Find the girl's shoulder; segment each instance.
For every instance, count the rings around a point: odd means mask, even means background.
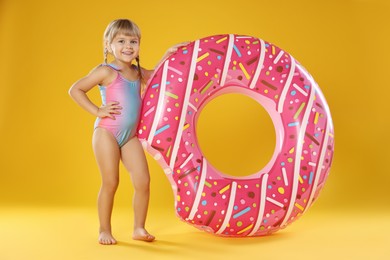
[[[154,70],[149,70],[142,67],[141,68],[142,77],[143,77],[145,81],[148,81],[151,77],[154,72]]]
[[[101,73],[106,74],[104,73],[111,74],[117,72],[119,69],[114,66],[115,65],[110,64],[106,64],[102,63],[104,64],[100,64],[93,69],[92,71],[97,73]]]
[[[93,69],[92,69],[91,73],[93,73],[101,76],[102,77],[108,77],[114,75],[116,75],[118,70],[115,68],[107,64],[100,64]]]
[[[112,67],[108,66],[105,64],[99,64],[99,65],[92,69],[89,75],[95,78],[99,79],[100,85],[107,85],[114,80],[117,75],[117,73]]]

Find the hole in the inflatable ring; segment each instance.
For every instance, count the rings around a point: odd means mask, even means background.
[[[243,177],[251,175],[258,172],[263,169],[272,158],[275,148],[276,138],[274,125],[270,116],[263,106],[253,99],[243,94],[232,93],[219,96],[210,101],[201,111],[197,123],[197,137],[200,149],[211,165],[219,171],[225,174],[237,177]]]

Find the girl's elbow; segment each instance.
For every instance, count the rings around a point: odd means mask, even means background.
[[[76,85],[72,85],[68,91],[68,94],[73,98],[78,94],[75,94],[79,91],[78,90],[75,86]]]
[[[72,98],[74,94],[74,87],[72,87],[74,86],[70,87],[69,91],[68,89],[68,93]]]

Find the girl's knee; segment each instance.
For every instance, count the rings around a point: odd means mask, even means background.
[[[104,191],[115,193],[119,185],[119,180],[107,180],[102,182],[102,190],[106,190]]]
[[[139,180],[137,180],[134,184],[134,188],[135,192],[149,192],[150,188],[150,180],[148,177],[147,179]]]

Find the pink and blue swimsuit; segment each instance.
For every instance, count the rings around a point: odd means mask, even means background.
[[[103,118],[97,118],[95,122],[94,129],[98,127],[104,128],[111,132],[117,141],[118,145],[121,147],[130,139],[135,136],[140,114],[141,107],[140,84],[140,80],[131,81],[123,77],[120,73],[117,68],[110,64],[104,64],[101,66],[108,66],[117,72],[117,77],[109,86],[99,86],[103,105],[112,102],[119,102],[119,105],[122,107],[120,115],[115,115],[115,120],[107,117]]]

